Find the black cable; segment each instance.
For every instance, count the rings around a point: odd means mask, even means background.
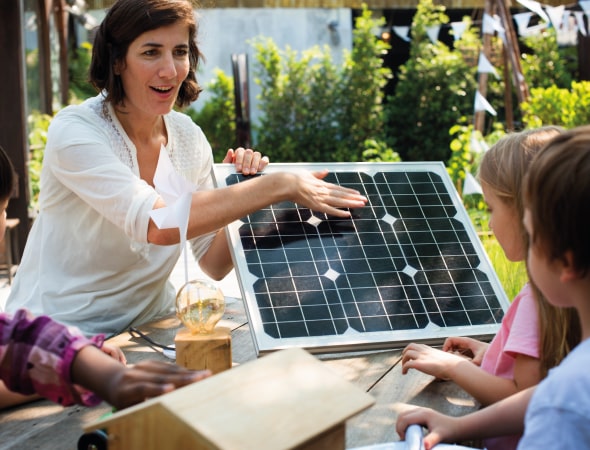
[[[136,328],[134,327],[129,327],[128,331],[131,336],[135,338],[140,338],[146,341],[153,346],[166,350],[169,350],[174,351],[175,347],[162,344],[158,343],[153,340],[147,335]]]

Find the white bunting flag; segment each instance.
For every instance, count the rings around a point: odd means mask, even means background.
[[[476,93],[474,104],[474,109],[476,112],[483,111],[487,111],[492,115],[496,116],[497,114],[495,110],[485,98],[478,90]]]
[[[489,151],[489,147],[485,140],[482,139],[476,131],[473,131],[470,140],[471,150],[476,153],[485,153],[488,149]]]
[[[585,26],[584,19],[584,15],[585,13],[581,11],[574,11],[574,14],[578,28],[580,32],[583,36],[587,36],[587,32]]]
[[[464,181],[463,192],[462,191],[463,196],[467,195],[476,194],[483,194],[481,186],[476,179],[470,172],[466,172],[466,176]]]
[[[408,35],[410,27],[408,26],[393,26],[392,28],[395,33],[402,39],[407,42],[411,41]]]
[[[550,6],[546,6],[545,9],[548,15],[553,26],[556,30],[560,29],[563,22],[564,17],[565,5],[559,5],[561,6],[554,7]]]
[[[531,0],[517,0],[518,2],[519,3],[525,7],[538,15],[546,22],[550,22],[549,18],[543,9],[541,4],[538,2]]]
[[[478,64],[478,68],[477,69],[479,73],[492,73],[498,79],[500,78],[492,64],[488,60],[483,52],[480,52]]]
[[[519,35],[526,35],[526,30],[531,17],[532,17],[532,12],[524,12],[517,14],[513,15],[513,17],[517,25],[517,27]]]
[[[466,29],[467,27],[467,23],[462,21],[463,22],[453,22],[450,24],[453,31],[453,36],[455,41],[459,40]]]
[[[435,26],[428,27],[426,31],[429,38],[434,45],[438,42],[438,37],[440,30],[440,25],[433,25]]]
[[[590,15],[590,0],[583,0],[578,2],[580,6],[584,11],[587,15]]]
[[[482,32],[485,34],[493,34],[496,32],[500,33],[504,33],[505,31],[501,23],[501,19],[497,15],[493,16],[493,17],[486,13],[484,13],[483,20]]]

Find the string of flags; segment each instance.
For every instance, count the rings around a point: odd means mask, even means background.
[[[537,35],[550,26],[556,30],[558,45],[576,45],[578,32],[583,36],[589,36],[584,19],[590,24],[590,0],[580,0],[574,7],[544,5],[534,0],[518,0],[516,1],[529,11],[515,14],[512,17],[516,24],[516,29],[519,35],[524,37]],[[482,21],[482,34],[497,34],[506,44],[506,33],[499,16],[484,13]],[[485,111],[494,116],[498,115],[494,108],[478,90],[475,94],[474,105],[474,112]],[[482,194],[481,187],[473,175],[467,171],[464,183],[462,195]],[[477,69],[478,73],[489,73],[500,79],[495,68],[486,57],[482,51],[479,56]],[[470,142],[472,151],[479,153],[487,151],[488,147],[484,140],[478,137],[474,131]],[[410,26],[392,26],[393,32],[406,42],[410,42]],[[467,26],[466,22],[454,22],[449,24],[453,31],[454,40],[460,39]],[[437,44],[441,25],[435,25],[427,29],[427,35],[433,44]],[[537,25],[529,26],[531,19],[536,15],[540,19]],[[518,72],[517,77],[522,80],[525,76]]]
[[[512,16],[516,23],[518,35],[524,36],[537,35],[548,26],[552,26],[557,30],[560,43],[575,45],[575,41],[571,42],[571,36],[575,36],[578,31],[584,36],[588,36],[588,30],[584,20],[585,15],[590,23],[590,0],[580,0],[577,4],[581,10],[575,9],[569,9],[565,5],[555,6],[545,5],[533,0],[517,0],[521,5],[529,10],[528,12],[518,13]],[[489,34],[498,33],[501,37],[505,31],[498,16],[491,16],[484,13],[482,24],[482,32]],[[410,26],[392,26],[393,32],[404,41],[410,42]],[[448,25],[452,28],[454,40],[458,40],[466,29],[466,24],[462,22],[453,22]],[[433,25],[427,29],[427,35],[433,43],[437,43],[441,25]],[[531,19],[535,14],[541,19],[541,24],[529,26]]]

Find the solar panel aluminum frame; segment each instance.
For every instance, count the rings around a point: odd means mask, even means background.
[[[226,230],[236,273],[245,307],[255,348],[258,355],[290,347],[299,347],[316,354],[400,348],[411,342],[420,342],[433,345],[441,344],[448,336],[469,336],[487,340],[494,336],[499,328],[501,317],[496,317],[494,323],[486,323],[455,326],[439,326],[431,322],[423,328],[411,329],[360,332],[355,330],[340,334],[286,337],[273,337],[266,333],[255,291],[254,284],[261,279],[256,275],[252,274],[248,266],[240,229],[251,215],[227,225]],[[329,170],[329,177],[348,172],[357,173],[361,176],[374,176],[381,173],[404,173],[425,172],[437,174],[443,184],[456,214],[451,217],[463,225],[479,261],[475,271],[485,274],[493,291],[503,315],[509,305],[507,297],[459,196],[442,162],[400,162],[398,163],[274,163],[268,166],[262,175],[282,171],[294,172],[303,170],[314,171]],[[236,174],[234,164],[214,164],[213,171],[214,184],[218,187],[228,186],[228,178],[246,178]],[[326,217],[320,213],[316,213],[291,203],[293,210],[306,211],[310,214]],[[379,192],[379,201],[383,195]]]

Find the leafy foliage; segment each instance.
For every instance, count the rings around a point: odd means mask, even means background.
[[[413,161],[434,160],[447,161],[450,156],[450,136],[440,131],[450,129],[459,119],[473,110],[473,93],[475,92],[476,68],[467,64],[460,51],[451,49],[441,42],[431,43],[427,33],[428,27],[448,23],[449,19],[442,6],[435,6],[431,0],[421,0],[412,23],[412,37],[409,60],[400,69],[399,81],[394,95],[388,98],[388,126],[393,145],[403,159]],[[474,32],[467,29],[464,39],[470,39],[470,33]]]
[[[297,162],[302,161],[361,161],[365,150],[394,157],[393,151],[384,142],[383,88],[391,76],[390,70],[383,67],[382,56],[388,45],[374,36],[373,29],[383,24],[374,20],[365,5],[362,14],[356,21],[353,33],[353,52],[344,52],[342,68],[333,63],[329,48],[314,47],[299,54],[288,47],[282,52],[270,38],[260,38],[253,43],[256,53],[255,82],[261,86],[259,107],[263,113],[257,128],[258,147],[271,154],[273,160]]]
[[[207,88],[211,91],[212,97],[199,111],[189,108],[185,111],[197,125],[199,125],[205,134],[212,148],[215,162],[221,162],[229,148],[235,148],[236,140],[236,130],[234,98],[233,83],[233,78],[227,75],[219,69],[215,71],[216,78],[210,82]]]
[[[564,51],[560,51],[558,46],[555,28],[549,28],[537,35],[523,38],[523,43],[533,51],[521,54],[521,63],[524,75],[528,85],[540,88],[547,88],[553,86],[564,88],[569,87],[572,81],[572,76],[565,62]]]
[[[28,137],[30,149],[29,170],[29,179],[31,196],[30,205],[30,209],[34,216],[38,210],[38,201],[40,189],[40,178],[45,147],[47,139],[47,131],[52,119],[50,115],[44,114],[37,112],[33,112],[28,118],[28,123],[30,131]]]
[[[88,67],[89,69],[92,53],[92,45],[87,42],[83,42],[78,48],[70,51],[69,68],[70,85],[69,85],[71,101],[80,101],[94,96],[98,93],[96,90],[88,80]]]
[[[538,127],[544,125],[558,125],[569,128],[590,123],[590,81],[574,82],[571,83],[571,89],[558,88],[557,86],[553,85],[546,88],[531,88],[529,100],[521,105],[524,112],[524,120],[528,128]]]

